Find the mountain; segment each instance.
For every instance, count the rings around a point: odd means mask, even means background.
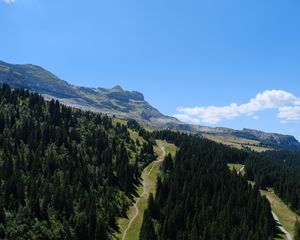
[[[144,98],[143,94],[136,91],[124,91],[119,85],[111,89],[99,88],[91,88],[75,86],[68,83],[60,79],[50,72],[38,66],[29,64],[21,65],[17,64],[15,65],[6,63],[0,61],[0,83],[7,83],[14,87],[21,87],[30,89],[41,94],[47,99],[57,99],[64,104],[75,107],[96,112],[102,112],[107,114],[125,118],[133,118],[153,126],[160,126],[170,122],[171,123],[180,123],[177,119],[163,115],[156,109],[151,106]]]
[[[267,133],[255,130],[246,129],[240,130],[236,130],[225,128],[214,128],[187,124],[180,121],[173,117],[167,116],[161,113],[155,108],[150,105],[145,99],[142,93],[135,91],[125,91],[119,86],[110,89],[102,88],[92,88],[76,86],[62,80],[52,73],[41,67],[30,64],[11,64],[0,61],[0,83],[7,83],[14,87],[20,87],[30,89],[41,94],[47,99],[56,99],[66,105],[76,107],[85,110],[89,110],[95,112],[101,112],[113,116],[113,115],[122,118],[131,118],[153,127],[166,128],[182,131],[200,134],[208,134],[212,136],[226,136],[257,141],[256,145],[272,147],[280,147],[285,148],[300,149],[300,144],[293,136],[271,133]]]
[[[250,142],[242,145],[242,146],[249,147],[253,146],[273,148],[299,149],[300,149],[300,144],[294,136],[275,133],[267,133],[262,131],[250,129],[235,130],[227,128],[215,128],[199,127],[199,131],[203,134],[209,134],[216,137],[221,136],[227,136],[232,137],[238,139],[246,139]],[[264,150],[264,148],[261,149]]]

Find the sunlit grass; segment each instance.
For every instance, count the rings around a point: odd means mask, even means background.
[[[265,191],[261,190],[261,194],[266,197],[269,201],[272,209],[275,212],[279,219],[282,225],[291,235],[292,236],[294,236],[294,227],[297,217],[296,213],[295,213],[276,195],[272,189],[267,190],[269,191]]]
[[[239,138],[228,135],[220,136],[209,134],[202,134],[208,139],[214,141],[218,143],[222,143],[222,144],[230,146],[234,148],[241,149],[249,148],[254,151],[261,152],[271,150],[273,149],[259,146],[260,142],[256,140],[254,140],[243,138]]]
[[[166,154],[170,153],[174,156],[177,150],[176,146],[165,141],[157,140],[157,146],[155,146],[154,150],[158,157],[155,161],[150,164],[142,171],[142,177],[146,189],[145,193],[143,185],[138,187],[138,193],[141,198],[137,205],[138,210],[138,214],[132,223],[132,224],[128,230],[126,235],[125,240],[139,240],[139,234],[141,227],[143,219],[143,214],[147,206],[148,198],[150,193],[155,195],[156,191],[156,183],[158,175],[160,171],[160,167],[165,156],[161,148],[164,148]],[[120,233],[116,235],[116,239],[122,239],[122,234],[127,227],[130,221],[136,214],[136,210],[133,206],[129,209],[127,214],[128,218],[119,219],[118,224],[120,229]]]

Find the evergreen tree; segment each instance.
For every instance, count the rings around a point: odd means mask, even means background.
[[[294,229],[295,235],[294,236],[294,240],[300,240],[300,223],[298,219],[297,220],[295,223]]]
[[[149,211],[147,210],[145,210],[144,214],[143,221],[140,233],[140,235],[139,239],[142,240],[155,240],[157,239],[155,233],[154,225]]]
[[[100,217],[97,222],[96,228],[95,239],[96,240],[107,240],[109,239],[107,235],[107,231],[104,223],[103,222],[103,221]]]
[[[163,162],[163,171],[164,173],[171,172],[173,169],[173,160],[171,154],[168,154],[165,158]]]
[[[157,234],[160,239],[175,239],[179,240],[192,239],[244,239],[248,240],[272,239],[275,231],[275,224],[268,201],[260,196],[259,190],[249,185],[245,178],[229,171],[227,164],[235,159],[241,160],[250,156],[248,152],[238,150],[203,139],[197,137],[170,131],[161,131],[152,133],[157,138],[171,142],[176,144],[179,148],[174,161],[168,156],[162,167],[163,172],[162,176],[158,178],[157,185],[156,196],[154,200],[150,200],[148,209],[149,213],[157,211]],[[150,227],[151,222],[145,217],[144,223],[148,222]],[[145,229],[151,233],[151,227]]]
[[[0,198],[0,224],[5,224],[6,220],[6,216],[4,208],[3,200],[1,199],[1,195]]]

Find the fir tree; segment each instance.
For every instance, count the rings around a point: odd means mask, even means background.
[[[139,239],[142,240],[155,240],[157,239],[155,233],[154,225],[149,211],[147,210],[145,210],[144,214],[143,221],[140,233],[140,235]]]

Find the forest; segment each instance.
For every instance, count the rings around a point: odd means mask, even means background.
[[[21,89],[12,90],[8,85],[3,85],[0,90],[0,239],[111,239],[114,232],[119,230],[116,221],[118,217],[125,216],[135,191],[135,187],[140,181],[140,172],[143,165],[154,158],[153,147],[151,141],[138,144],[130,136],[127,126],[116,123],[109,117],[64,106],[57,101],[45,101],[40,95]]]
[[[270,206],[266,199],[260,196],[259,187],[273,187],[284,200],[292,204],[292,209],[299,210],[299,197],[300,181],[296,171],[298,164],[294,152],[269,152],[262,154],[235,149],[208,140],[199,136],[166,130],[149,132],[133,119],[127,120],[126,124],[105,115],[68,107],[54,100],[48,101],[38,94],[22,89],[12,89],[7,85],[0,86],[0,239],[39,239],[110,240],[119,229],[117,223],[118,218],[124,217],[135,196],[137,187],[141,182],[141,170],[156,158],[153,148],[157,138],[176,145],[179,149],[175,157],[167,155],[161,167],[161,173],[157,181],[157,194],[149,196],[148,208],[145,212],[140,236],[140,240],[181,240],[186,239],[217,240],[221,239],[238,240],[274,239],[275,223],[272,217]],[[246,164],[246,179],[234,172],[230,172],[227,167],[227,162],[242,162]],[[143,141],[131,137],[132,132],[136,133]],[[247,183],[247,179],[258,183],[253,187]],[[281,162],[283,155],[286,161]]]
[[[290,151],[282,150],[280,151],[271,151],[261,154],[253,154],[248,157],[245,163],[246,178],[251,181],[255,181],[258,186],[263,189],[269,188],[273,188],[275,193],[294,211],[299,214],[300,212],[300,175],[299,171],[300,163],[300,152],[294,151]]]
[[[170,141],[178,145],[179,149],[174,160],[171,156],[167,156],[162,167],[163,173],[157,182],[157,193],[154,199],[151,195],[148,204],[148,208],[145,212],[140,238],[142,240],[181,240],[185,239],[202,240],[215,240],[219,239],[238,240],[250,240],[273,239],[275,230],[275,223],[272,217],[270,205],[266,199],[260,196],[259,189],[248,184],[246,180],[235,172],[231,173],[226,166],[227,160],[235,156],[246,157],[247,153],[234,149],[203,139],[169,131],[155,132],[156,137]]]

